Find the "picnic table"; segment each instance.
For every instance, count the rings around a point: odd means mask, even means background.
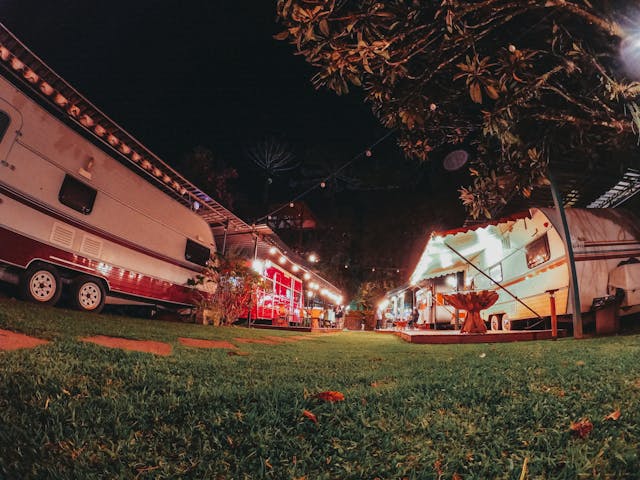
[[[486,333],[487,329],[485,324],[480,315],[480,311],[490,307],[498,300],[497,292],[484,290],[475,292],[462,292],[451,294],[447,294],[443,295],[445,300],[456,309],[466,310],[468,313],[459,333]]]

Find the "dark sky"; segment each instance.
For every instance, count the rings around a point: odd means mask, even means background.
[[[196,145],[204,145],[227,157],[231,164],[244,147],[267,134],[277,134],[298,147],[322,141],[341,144],[348,151],[358,152],[385,132],[357,96],[338,97],[330,92],[314,90],[310,82],[311,70],[301,57],[294,56],[292,47],[271,37],[280,30],[275,20],[275,1],[265,0],[245,2],[191,0],[184,2],[164,2],[139,0],[100,2],[81,0],[34,1],[30,0],[3,0],[2,22],[31,49],[72,85],[152,150],[170,163]]]
[[[275,0],[258,0],[251,2],[200,0],[173,2],[139,0],[99,2],[88,0],[2,0],[1,21],[37,55],[83,95],[164,160],[175,166],[182,155],[201,144],[241,171],[237,186],[244,200],[238,213],[250,222],[268,210],[259,203],[260,180],[242,151],[267,135],[275,135],[291,144],[299,158],[315,148],[334,153],[328,164],[341,165],[386,134],[358,93],[340,97],[329,91],[315,91],[311,84],[312,70],[289,44],[271,38],[281,30],[275,19]],[[419,250],[410,243],[422,244],[428,222],[410,216],[415,204],[424,204],[422,210],[443,216],[453,222],[460,221],[455,179],[443,174],[440,161],[421,166],[403,158],[392,136],[374,150],[373,159],[361,158],[352,166],[368,173],[377,171],[383,182],[393,183],[396,173],[405,179],[396,182],[395,192],[364,192],[342,193],[339,199],[326,199],[327,192],[315,192],[305,198],[335,236],[351,238],[350,253],[335,262],[356,262],[357,253],[386,246],[384,255],[370,254],[375,260],[361,259],[363,270],[374,260],[376,265],[403,266],[405,276]],[[288,202],[307,186],[283,181],[273,184],[274,201]],[[360,227],[343,220],[341,226],[330,225],[336,217],[327,204],[355,205],[360,209],[342,217],[359,219]],[[448,206],[437,211],[426,204],[445,191]],[[408,180],[412,185],[409,193],[401,183]],[[399,218],[397,211],[409,212],[409,216]],[[374,226],[381,231],[374,236],[369,233]],[[377,216],[387,209],[389,219]],[[445,215],[454,208],[458,215]]]

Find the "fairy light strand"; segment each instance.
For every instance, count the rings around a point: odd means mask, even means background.
[[[373,143],[367,148],[357,154],[323,179],[296,196],[288,202],[284,203],[279,207],[265,215],[255,220],[255,223],[259,223],[269,218],[299,200],[303,198],[329,180],[337,175],[346,168],[361,157],[365,156],[370,158],[372,149],[381,143],[394,133],[396,129],[392,129]]]

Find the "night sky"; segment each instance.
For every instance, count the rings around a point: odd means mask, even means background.
[[[241,173],[236,186],[244,200],[236,203],[236,212],[249,222],[268,212],[258,204],[261,179],[244,154],[244,150],[269,134],[289,143],[301,161],[306,151],[328,148],[328,164],[341,165],[387,133],[374,117],[358,92],[340,97],[329,91],[315,91],[311,84],[312,70],[289,44],[272,39],[281,29],[276,21],[275,1],[231,2],[192,0],[185,2],[163,2],[139,0],[100,2],[81,0],[38,1],[28,0],[2,0],[2,22],[37,55],[83,95],[169,164],[178,166],[181,156],[200,145],[208,148]],[[438,212],[448,221],[438,227],[457,225],[463,218],[456,191],[461,179],[443,172],[440,161],[420,165],[403,157],[392,136],[375,150],[372,158],[359,158],[353,168],[374,172],[384,183],[366,192],[343,192],[339,198],[326,199],[326,192],[316,192],[305,199],[331,232],[352,243],[335,265],[360,263],[363,271],[373,266],[402,267],[402,276],[407,278],[429,231],[426,216],[437,210],[429,205],[437,197],[445,200]],[[287,202],[307,187],[301,183],[281,180],[273,184],[273,201]],[[342,227],[332,225],[337,207],[354,204],[360,211],[342,212]],[[368,248],[375,260],[356,258]],[[422,217],[410,216],[413,208],[425,213]],[[385,191],[387,177],[395,190]],[[399,216],[401,210],[410,215]]]
[[[4,0],[1,22],[74,87],[169,163],[196,145],[203,145],[227,157],[231,163],[244,147],[268,134],[277,135],[296,146],[303,147],[320,139],[341,144],[346,151],[358,152],[385,132],[356,94],[339,98],[331,92],[314,90],[310,83],[311,70],[289,45],[271,38],[280,29],[275,20],[275,2],[217,2],[192,0],[182,3],[137,0],[126,2],[114,1],[101,3],[73,0],[51,2],[20,0]]]

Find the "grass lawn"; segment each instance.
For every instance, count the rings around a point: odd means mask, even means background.
[[[635,335],[576,341],[447,346],[406,344],[394,336],[362,332],[347,332],[280,344],[235,344],[248,355],[228,355],[228,350],[185,347],[177,341],[178,336],[232,341],[238,337],[290,336],[289,332],[210,327],[108,316],[93,316],[60,309],[38,307],[6,299],[0,303],[0,327],[54,341],[34,349],[0,352],[0,478],[115,478],[310,479],[519,479],[640,478],[640,337]],[[169,342],[174,352],[169,356],[123,351],[80,342],[78,336],[109,335]],[[570,424],[584,418],[593,422],[593,430],[583,439],[570,430]],[[343,402],[326,403],[313,394],[334,389],[345,395]],[[622,416],[616,421],[603,418],[619,408]],[[306,409],[317,416],[317,424],[302,414]]]

